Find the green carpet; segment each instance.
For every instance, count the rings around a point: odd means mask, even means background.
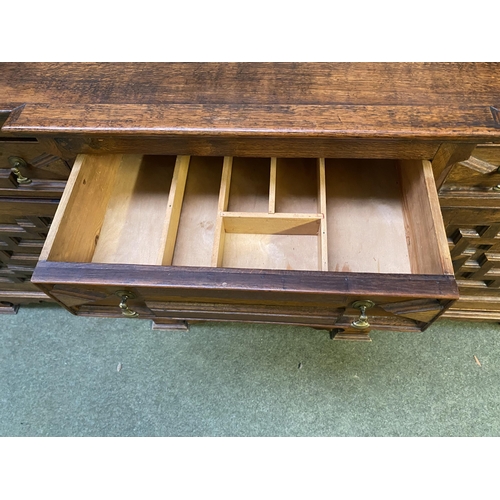
[[[441,321],[422,333],[372,332],[373,343],[331,341],[327,332],[301,327],[216,323],[193,324],[188,332],[153,332],[149,321],[76,317],[54,305],[23,306],[17,315],[0,315],[0,436],[500,436],[500,325],[494,324]]]

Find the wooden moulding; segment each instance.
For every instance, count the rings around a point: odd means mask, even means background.
[[[2,193],[5,189],[17,189],[18,185],[14,175],[11,171],[10,169],[2,169],[4,168],[0,169],[0,188],[2,189]]]
[[[461,164],[470,169],[480,173],[484,175],[498,172],[498,166],[471,156],[468,160],[461,162]]]
[[[306,306],[293,306],[280,304],[268,305],[216,302],[153,301],[147,300],[146,305],[157,317],[172,318],[185,318],[189,320],[197,319],[206,320],[257,322],[322,326],[324,328],[331,328],[335,323],[342,312],[341,308],[316,307]]]
[[[313,297],[322,298],[365,296],[370,297],[402,297],[458,299],[458,286],[452,276],[363,273],[324,273],[315,271],[235,269],[139,265],[56,262],[39,262],[32,281],[39,284],[52,286],[58,284],[69,286],[125,287],[129,286],[135,288],[150,287],[151,290],[169,290],[177,296],[191,295],[211,297],[223,294],[232,297],[240,295],[250,297],[270,292],[308,301]]]
[[[447,197],[452,200],[454,196],[462,199],[456,202],[463,205],[464,199],[469,198],[470,207],[478,204],[485,201],[486,205],[496,198],[497,205],[500,194],[496,191],[496,187],[500,182],[500,172],[498,166],[472,157],[469,160],[456,164],[448,176],[445,183],[440,190],[440,200]]]
[[[24,199],[4,198],[0,204],[0,216],[19,217],[24,217],[27,213],[34,214],[38,217],[54,217],[58,207],[59,202],[55,199]]]
[[[449,309],[441,316],[445,319],[457,320],[466,321],[481,321],[500,322],[500,312],[484,310],[484,305],[477,309],[473,310],[462,310],[458,309],[461,306],[460,301],[457,301],[457,309]]]
[[[237,139],[221,137],[212,137],[158,136],[154,137],[146,135],[140,137],[132,135],[127,137],[99,135],[95,138],[86,134],[75,133],[70,135],[58,135],[56,141],[60,149],[70,155],[74,151],[87,154],[109,154],[113,153],[140,154],[147,150],[149,154],[162,155],[175,155],[179,154],[205,156],[262,157],[292,157],[315,158],[319,157],[338,158],[346,158],[413,159],[417,158],[428,159],[434,157],[442,141],[410,141],[404,140],[360,139],[342,140],[301,138],[293,137],[272,139],[268,137]]]
[[[248,103],[243,106],[237,106],[233,103],[204,104],[175,103],[155,104],[150,103],[84,104],[26,104],[20,113],[11,113],[3,128],[6,132],[36,135],[42,134],[81,133],[89,135],[114,135],[118,136],[137,135],[165,135],[189,137],[224,137],[237,139],[247,137],[278,138],[289,137],[292,144],[293,138],[358,139],[375,138],[454,141],[475,141],[479,143],[498,139],[498,129],[488,105],[462,105],[457,109],[449,104],[408,106],[404,105],[337,104],[319,105],[309,104],[263,105]]]
[[[438,190],[441,188],[450,172],[455,164],[468,159],[476,147],[476,144],[470,143],[442,143],[432,160],[432,166],[434,179]]]

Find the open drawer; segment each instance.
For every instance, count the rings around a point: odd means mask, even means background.
[[[185,320],[218,320],[272,322],[365,332],[369,327],[421,331],[448,308],[458,295],[430,162],[419,160],[386,160],[159,156],[145,155],[80,155],[75,163],[32,281],[73,313]]]

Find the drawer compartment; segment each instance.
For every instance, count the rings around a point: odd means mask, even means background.
[[[422,160],[384,160],[208,157],[127,155],[81,155],[76,162],[32,281],[73,312],[89,306],[121,301],[116,292],[127,289],[135,296],[130,303],[140,304],[153,314],[214,319],[226,303],[225,316],[255,320],[292,315],[295,323],[311,315],[311,324],[332,326],[353,314],[352,301],[373,300],[373,316],[403,317],[402,329],[422,329],[445,310],[458,295],[430,163]]]

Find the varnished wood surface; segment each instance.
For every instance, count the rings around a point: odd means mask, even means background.
[[[285,136],[279,138],[261,137],[246,138],[194,136],[149,136],[140,134],[122,136],[116,135],[68,134],[56,136],[55,141],[66,155],[70,155],[75,153],[94,154],[122,153],[143,154],[159,154],[215,156],[283,157],[305,157],[309,158],[324,157],[332,158],[427,159],[433,158],[442,142],[438,140],[430,141],[421,141],[397,139],[387,139],[327,140],[319,138],[301,137],[294,136],[292,141]]]
[[[451,300],[457,298],[456,284],[452,276],[431,276],[383,275],[364,273],[334,273],[298,271],[189,268],[156,266],[62,263],[42,261],[37,267],[34,278],[38,286],[72,313],[113,316],[119,316],[117,290],[129,289],[135,296],[128,305],[143,318],[160,317],[178,320],[220,320],[262,322],[279,322],[285,324],[299,324],[332,328],[342,321],[350,323],[359,316],[359,311],[350,304],[360,298],[368,298],[377,304],[370,311],[370,322],[381,327],[392,325],[392,329],[419,331],[424,329],[449,306]]]
[[[39,217],[53,217],[58,207],[59,199],[46,200],[31,198],[6,198],[1,198],[0,209],[0,215],[9,215],[15,217],[22,217],[26,215],[33,215]]]
[[[81,155],[75,164],[57,214],[48,237],[42,260],[80,262],[196,266],[220,265],[232,268],[273,269],[410,274],[453,274],[446,237],[443,230],[438,233],[442,223],[430,162],[424,161],[338,160],[329,159],[325,162],[323,175],[317,176],[317,160],[276,159],[276,175],[272,177],[272,159],[238,158],[188,157],[125,155]],[[318,260],[320,224],[324,218],[330,235],[323,256]],[[325,207],[317,213],[321,193]],[[205,259],[199,261],[200,249],[204,249]],[[214,237],[223,231],[226,241]],[[267,211],[272,198],[273,214]]]
[[[2,138],[14,134],[55,141],[52,154],[65,158],[76,152],[156,154],[183,154],[302,157],[431,158],[440,184],[448,177],[447,183],[453,180],[453,163],[467,159],[469,149],[479,142],[500,142],[500,64],[453,63],[449,64],[237,64],[31,64],[1,63],[0,68],[0,120]],[[441,201],[443,205],[485,206],[498,207],[497,193],[461,193],[460,201],[451,191]],[[295,288],[304,299],[316,293],[317,287],[337,286],[346,293],[376,293],[375,289],[350,276],[344,288],[340,281],[321,285],[311,276],[311,286]],[[422,293],[433,281],[389,282],[382,276],[378,286],[404,293]],[[15,197],[29,188],[16,188],[5,174],[3,196]],[[261,294],[269,289],[242,275],[238,287],[254,286],[254,293]],[[451,285],[435,282],[434,292],[456,297]],[[499,217],[485,210],[484,224]],[[444,211],[447,218],[456,219],[456,208]],[[8,201],[8,211],[16,210],[20,203]],[[276,276],[275,292],[286,282]],[[139,283],[138,270],[132,273],[132,282]],[[47,196],[52,192],[44,184],[43,189]],[[189,286],[202,286],[197,282]]]
[[[270,306],[287,305],[279,321],[292,322],[292,309],[303,304],[346,310],[353,301],[361,298],[373,300],[378,305],[369,312],[375,316],[397,315],[407,319],[395,322],[400,326],[422,329],[441,313],[442,307],[436,299],[448,301],[457,298],[457,288],[451,272],[439,261],[444,248],[448,253],[446,237],[432,234],[441,222],[430,162],[417,160],[399,165],[393,161],[375,161],[377,177],[354,167],[371,165],[374,160],[332,160],[324,161],[296,159],[236,158],[207,157],[212,168],[192,169],[188,157],[178,156],[171,186],[172,170],[144,169],[144,159],[136,155],[80,155],[75,164],[33,281],[68,309],[77,314],[85,307],[117,314],[116,290],[132,290],[137,300],[174,301],[179,300],[210,303],[225,300],[237,306],[237,310],[220,309],[221,319],[226,312],[235,320],[269,321],[271,315],[239,310],[242,300],[253,306],[267,301]],[[181,255],[188,261],[170,266],[155,266],[156,259],[145,258],[150,248],[156,254],[163,254],[157,246],[163,218],[168,217],[167,196],[172,218],[178,219],[179,227],[207,227],[213,238],[217,217],[225,227],[226,241],[223,248],[206,255],[218,264],[221,252],[223,269],[211,269],[189,259],[192,250],[202,246],[210,251],[215,245],[200,245],[201,237],[190,238]],[[338,198],[333,217],[349,221],[344,229],[333,233],[336,246],[344,239],[347,243],[345,261],[338,273],[320,272],[318,233],[321,219],[328,217],[327,210],[318,214],[311,211]],[[405,265],[392,265],[401,249],[395,248],[392,230],[382,239],[380,229],[395,217],[378,208],[391,202],[398,208],[401,246],[420,244],[418,250],[424,254],[419,261],[403,255]],[[350,231],[358,238],[359,227],[376,227],[372,239],[363,236],[364,254],[352,256],[354,246],[345,234]],[[177,312],[170,308],[164,313],[173,319],[214,318],[213,311],[193,309]],[[207,204],[200,224],[200,197],[192,197],[201,184],[214,210],[213,219],[206,221]],[[145,204],[153,210],[147,219],[159,226],[149,234],[148,224],[128,213],[135,207],[140,214]],[[352,198],[361,209],[358,219],[352,220],[353,207],[344,201]],[[390,268],[371,265],[380,255],[392,263]],[[418,203],[422,212],[420,217],[403,216]],[[327,308],[324,312],[324,325],[334,326],[335,320]],[[262,248],[260,236],[273,238],[271,248]],[[398,169],[409,168],[413,173],[400,179]],[[405,228],[415,223],[423,229],[409,233]],[[140,172],[145,174],[147,182],[138,182]],[[355,317],[360,312],[354,309],[345,314]],[[366,250],[373,251],[375,241],[382,244],[367,256]],[[402,201],[407,191],[411,192],[408,203]],[[84,228],[80,224],[83,211],[86,215]],[[313,239],[314,245],[308,246],[305,237]],[[169,167],[173,167],[173,157],[167,157]],[[193,157],[202,165],[206,158]],[[369,178],[371,183],[359,183],[362,178]],[[178,248],[173,237],[169,247]],[[233,236],[245,238],[234,243]],[[152,195],[156,193],[161,195],[157,202]],[[376,179],[380,189],[372,189]],[[272,200],[272,213],[266,212]],[[306,316],[299,313],[301,325]],[[155,162],[166,161],[155,155]],[[197,187],[193,190],[192,173]],[[116,172],[125,169],[121,178]]]
[[[500,125],[496,110],[500,105],[500,63],[257,63],[85,64],[1,63],[0,68],[0,110],[12,113],[2,128],[6,132],[68,134],[77,133],[109,135],[132,134],[225,137],[278,137],[368,138],[373,137],[476,141],[500,141]]]
[[[253,270],[213,268],[147,266],[120,264],[98,264],[40,261],[33,276],[33,282],[40,284],[67,284],[94,285],[98,287],[115,286],[150,287],[176,290],[186,295],[203,293],[215,296],[225,295],[232,297],[238,294],[272,293],[286,297],[291,295],[307,297],[317,296],[332,297],[342,295],[409,297],[458,299],[458,289],[453,276],[361,273],[329,273],[313,271]]]
[[[51,103],[57,94],[61,103],[102,104],[136,103],[153,104],[182,104],[187,102],[205,104],[218,104],[232,102],[244,104],[304,104],[315,105],[340,104],[407,105],[456,104],[474,100],[490,105],[500,104],[495,81],[500,67],[497,63],[220,63],[1,63],[2,103],[18,105],[28,102]]]
[[[42,133],[60,134],[71,133],[129,135],[208,136],[276,137],[345,138],[397,138],[483,141],[499,139],[500,130],[493,118],[489,106],[472,104],[457,108],[446,105],[354,105],[340,104],[318,105],[283,105],[279,104],[269,105],[233,103],[212,105],[200,104],[112,104],[65,105],[57,104],[28,104],[3,126],[3,130],[8,132],[37,134]]]

